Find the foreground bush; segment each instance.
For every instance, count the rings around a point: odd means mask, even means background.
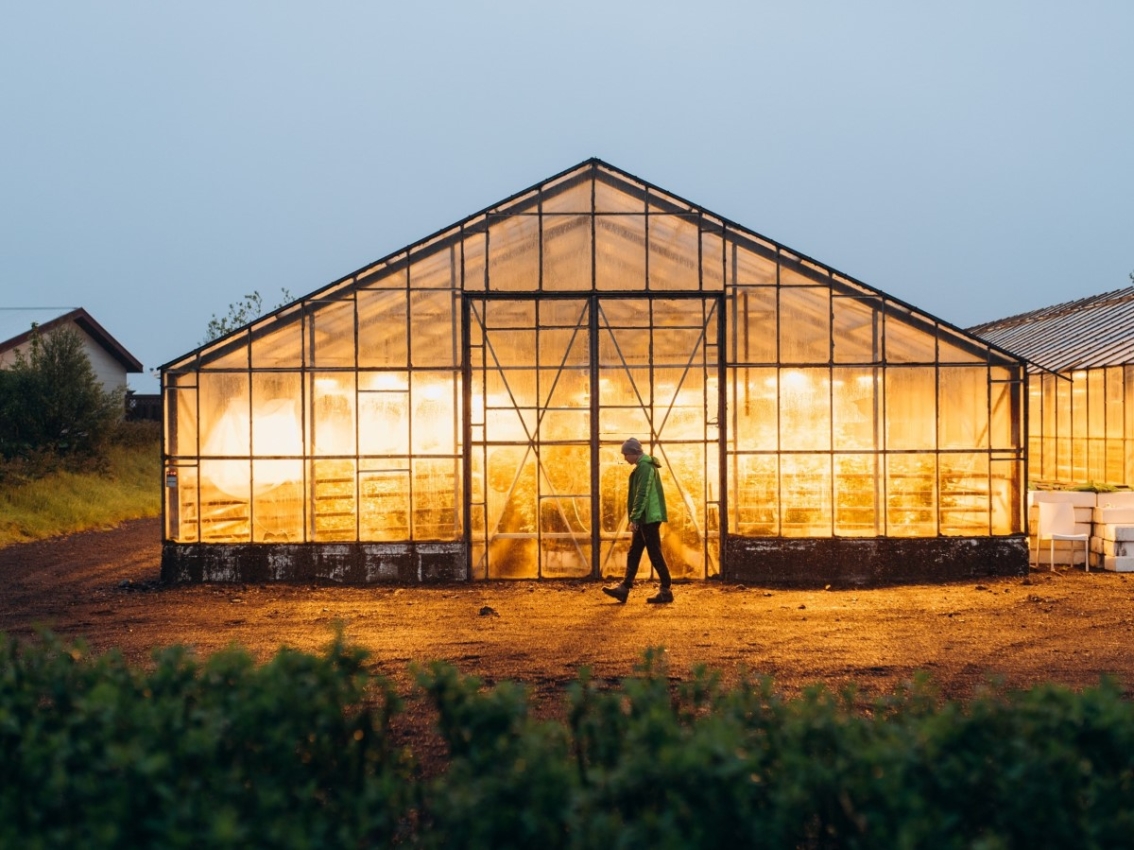
[[[571,688],[562,722],[533,718],[524,689],[510,682],[489,689],[442,663],[417,671],[421,691],[436,709],[438,729],[448,749],[447,768],[428,779],[413,769],[411,753],[391,743],[390,725],[400,703],[385,682],[364,673],[365,653],[336,641],[321,658],[284,650],[262,667],[236,649],[199,663],[182,649],[162,651],[149,673],[130,668],[115,653],[97,658],[48,638],[31,647],[0,640],[0,847],[382,847],[714,848],[732,846],[782,848],[1104,848],[1129,846],[1134,832],[1134,709],[1110,682],[1080,693],[1049,685],[1020,692],[991,690],[963,704],[941,700],[924,680],[864,711],[851,692],[836,696],[819,687],[792,701],[777,695],[767,679],[750,678],[728,688],[703,669],[675,685],[657,650],[620,687],[601,687],[584,672]]]
[[[7,639],[0,642],[0,765],[0,847],[41,848],[214,848],[319,848],[388,844],[402,815],[407,787],[404,754],[391,745],[387,727],[398,703],[390,688],[363,673],[364,653],[335,642],[322,658],[285,650],[259,668],[247,653],[236,649],[218,654],[202,664],[181,648],[160,652],[148,673],[129,667],[117,653],[92,658],[79,646],[63,646],[49,637],[42,646],[22,647]]]

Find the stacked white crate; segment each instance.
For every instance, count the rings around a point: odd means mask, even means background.
[[[1108,570],[1119,572],[1134,572],[1134,492],[1099,493],[1093,515],[1094,528],[1089,546],[1095,561]]]
[[[1057,540],[1053,542],[1045,539],[1040,547],[1038,539],[1038,503],[1042,501],[1051,502],[1070,502],[1073,506],[1075,517],[1074,534],[1092,534],[1092,525],[1096,508],[1096,494],[1092,492],[1066,491],[1028,491],[1029,545],[1036,550],[1036,564],[1051,567],[1053,559],[1055,565],[1082,566],[1086,560],[1082,541]],[[1097,566],[1099,558],[1092,547],[1091,566]],[[1130,553],[1134,556],[1134,544]]]

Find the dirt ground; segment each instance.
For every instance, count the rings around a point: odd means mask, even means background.
[[[602,595],[597,582],[483,583],[422,587],[345,587],[321,585],[217,585],[163,586],[160,582],[160,526],[158,520],[139,520],[110,530],[0,548],[0,630],[23,638],[42,625],[67,638],[84,638],[97,652],[117,648],[130,660],[147,663],[153,648],[185,643],[204,655],[236,642],[264,660],[282,645],[318,653],[330,641],[335,621],[343,623],[348,640],[370,649],[376,669],[408,688],[410,662],[445,659],[491,683],[506,678],[528,683],[539,705],[552,708],[581,665],[589,665],[599,679],[614,681],[630,673],[648,646],[665,646],[672,676],[683,677],[699,662],[721,671],[727,681],[745,669],[772,676],[779,690],[791,696],[815,682],[837,689],[854,681],[864,699],[889,692],[921,670],[929,673],[947,697],[964,698],[992,677],[1019,688],[1047,680],[1078,687],[1096,684],[1105,673],[1115,676],[1129,695],[1134,693],[1134,580],[1125,575],[1081,570],[1033,571],[1029,577],[863,590],[789,590],[706,582],[676,585],[674,605],[647,606],[650,585],[639,585],[624,607]]]

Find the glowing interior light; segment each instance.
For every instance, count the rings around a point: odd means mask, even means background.
[[[784,372],[781,379],[784,389],[791,391],[799,391],[805,389],[811,383],[808,378],[803,372],[793,370]]]
[[[273,399],[266,402],[253,412],[254,431],[254,452],[257,456],[272,455],[296,455],[302,452],[302,432],[295,402],[290,399]]]

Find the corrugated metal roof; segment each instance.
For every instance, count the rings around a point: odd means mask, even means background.
[[[969,328],[969,332],[1045,368],[1058,372],[1070,370],[1134,363],[1134,286],[1121,289],[1020,314]]]

